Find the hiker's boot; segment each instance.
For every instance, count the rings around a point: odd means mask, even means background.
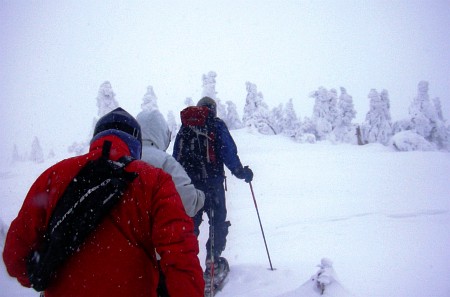
[[[212,266],[212,262],[210,258],[206,260],[205,264],[206,268],[204,274],[205,283],[209,283],[211,282],[211,278],[213,275],[214,279],[214,284],[217,285],[221,283],[226,277],[228,273],[230,270],[228,262],[224,257],[220,257],[215,259],[213,264]]]

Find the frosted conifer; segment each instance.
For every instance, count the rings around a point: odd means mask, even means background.
[[[147,92],[145,93],[143,98],[143,102],[141,105],[142,110],[146,111],[157,110],[158,110],[157,99],[158,99],[154,92],[152,85],[147,87]]]
[[[32,143],[31,152],[29,158],[29,160],[37,163],[41,163],[44,162],[44,157],[42,149],[39,141],[37,137],[35,137]]]

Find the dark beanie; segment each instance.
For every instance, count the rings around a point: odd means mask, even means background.
[[[205,106],[209,108],[210,110],[214,115],[215,116],[217,116],[217,112],[216,103],[212,98],[208,97],[204,97],[198,101],[197,106]]]
[[[133,158],[140,159],[142,148],[142,141],[141,128],[136,119],[123,109],[119,107],[100,118],[96,124],[91,142],[91,143],[97,139],[107,135],[115,135],[122,139],[127,145]]]

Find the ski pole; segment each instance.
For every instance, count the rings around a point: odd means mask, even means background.
[[[210,262],[211,260],[210,267],[210,284],[209,282],[210,289],[209,296],[212,297],[214,296],[214,273],[215,275],[214,267],[214,263],[215,259],[214,258],[215,244],[214,223],[214,209],[213,205],[211,205],[210,210],[210,240]]]
[[[252,184],[253,183],[249,182],[250,187],[254,203],[258,218],[264,241],[267,254],[270,266],[270,268],[273,272],[274,269],[272,265],[266,240],[263,228],[261,221],[257,204],[254,193],[253,189]]]

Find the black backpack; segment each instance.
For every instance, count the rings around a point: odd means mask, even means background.
[[[183,167],[191,178],[196,180],[200,179],[204,179],[208,177],[208,172],[212,172],[217,162],[216,147],[217,143],[214,119],[213,113],[205,106],[192,106],[184,109],[180,112],[182,125],[178,134],[179,138],[179,148],[178,161]]]
[[[137,173],[124,171],[124,168],[135,159],[129,156],[123,157],[117,161],[109,160],[109,154],[112,142],[104,141],[102,155],[99,159],[89,161],[72,180],[58,201],[53,212],[42,243],[38,249],[30,253],[27,264],[27,273],[32,286],[37,291],[42,291],[47,288],[56,272],[66,259],[76,252],[91,232],[100,224],[103,219],[120,200],[129,183],[137,177]]]

